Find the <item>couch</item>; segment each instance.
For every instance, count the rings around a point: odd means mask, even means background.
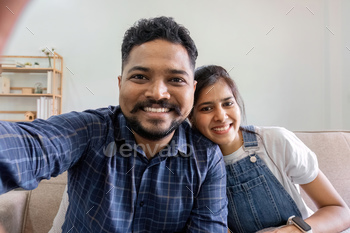
[[[7,193],[0,196],[0,223],[7,229],[7,233],[46,233],[50,230],[52,223],[60,204],[63,192],[67,182],[67,177],[65,172],[63,174],[50,180],[41,181],[37,189],[31,191],[21,190],[15,190]],[[336,131],[334,132],[295,132],[298,137],[310,148],[316,153],[319,161],[319,166],[350,207],[350,131]],[[314,204],[306,197],[305,200],[311,209],[316,209]],[[303,192],[303,196],[307,196]]]

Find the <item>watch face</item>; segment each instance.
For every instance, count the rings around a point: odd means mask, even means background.
[[[297,216],[293,218],[292,219],[293,223],[302,229],[302,230],[307,232],[307,231],[311,230],[311,227],[301,218]]]

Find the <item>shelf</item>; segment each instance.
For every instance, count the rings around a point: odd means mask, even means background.
[[[13,94],[9,93],[11,94],[0,94],[0,96],[13,97],[52,97],[54,96],[58,98],[61,98],[61,95],[45,94],[21,94],[11,93]]]
[[[49,56],[0,56],[0,75],[4,74],[2,81],[1,88],[4,93],[0,94],[0,114],[3,114],[0,118],[4,118],[11,122],[30,122],[33,116],[28,114],[24,109],[36,109],[36,111],[29,111],[35,113],[36,117],[42,119],[46,119],[53,115],[61,114],[62,106],[62,96],[63,70],[63,58],[55,52]],[[40,63],[41,67],[28,66],[26,67],[15,67],[17,65],[26,63]],[[42,88],[43,92],[39,94],[34,92],[38,89],[36,89],[36,82],[43,83]],[[22,114],[26,117],[23,119],[17,114]],[[48,77],[43,81],[43,75]]]
[[[48,73],[46,72],[51,71],[62,74],[61,73],[61,71],[57,70],[58,69],[48,68],[36,68],[18,67],[2,67],[2,72],[6,72],[23,73]]]
[[[0,121],[13,122],[31,122],[34,120],[2,120]]]
[[[30,111],[31,112],[37,113],[35,112],[37,111],[26,110],[28,111],[0,111],[0,113],[15,114],[25,114],[25,113]]]

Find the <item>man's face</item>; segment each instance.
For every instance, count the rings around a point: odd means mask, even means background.
[[[119,100],[121,109],[131,126],[133,131],[140,136],[149,140],[159,140],[173,133],[176,128],[183,122],[188,115],[192,107],[195,85],[193,70],[190,64],[190,60],[187,51],[182,45],[176,44],[163,40],[154,40],[134,47],[131,51],[128,59],[123,68],[122,76],[118,76],[119,86]]]

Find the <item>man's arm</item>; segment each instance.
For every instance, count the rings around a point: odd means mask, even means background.
[[[60,174],[65,171],[76,163],[88,148],[92,135],[103,135],[100,131],[102,127],[100,122],[95,115],[86,113],[73,113],[75,112],[52,117],[48,121],[41,120],[37,120],[31,123],[20,123],[0,122],[0,194],[4,193],[17,187],[21,187],[25,189],[34,189],[42,179],[49,179]]]
[[[195,204],[191,213],[190,219],[188,222],[188,228],[189,232],[227,232],[227,208],[226,185],[226,174],[225,165],[219,147],[215,147],[207,150],[215,155],[208,156],[210,159],[208,171],[205,180],[202,185],[199,193],[195,200]]]

